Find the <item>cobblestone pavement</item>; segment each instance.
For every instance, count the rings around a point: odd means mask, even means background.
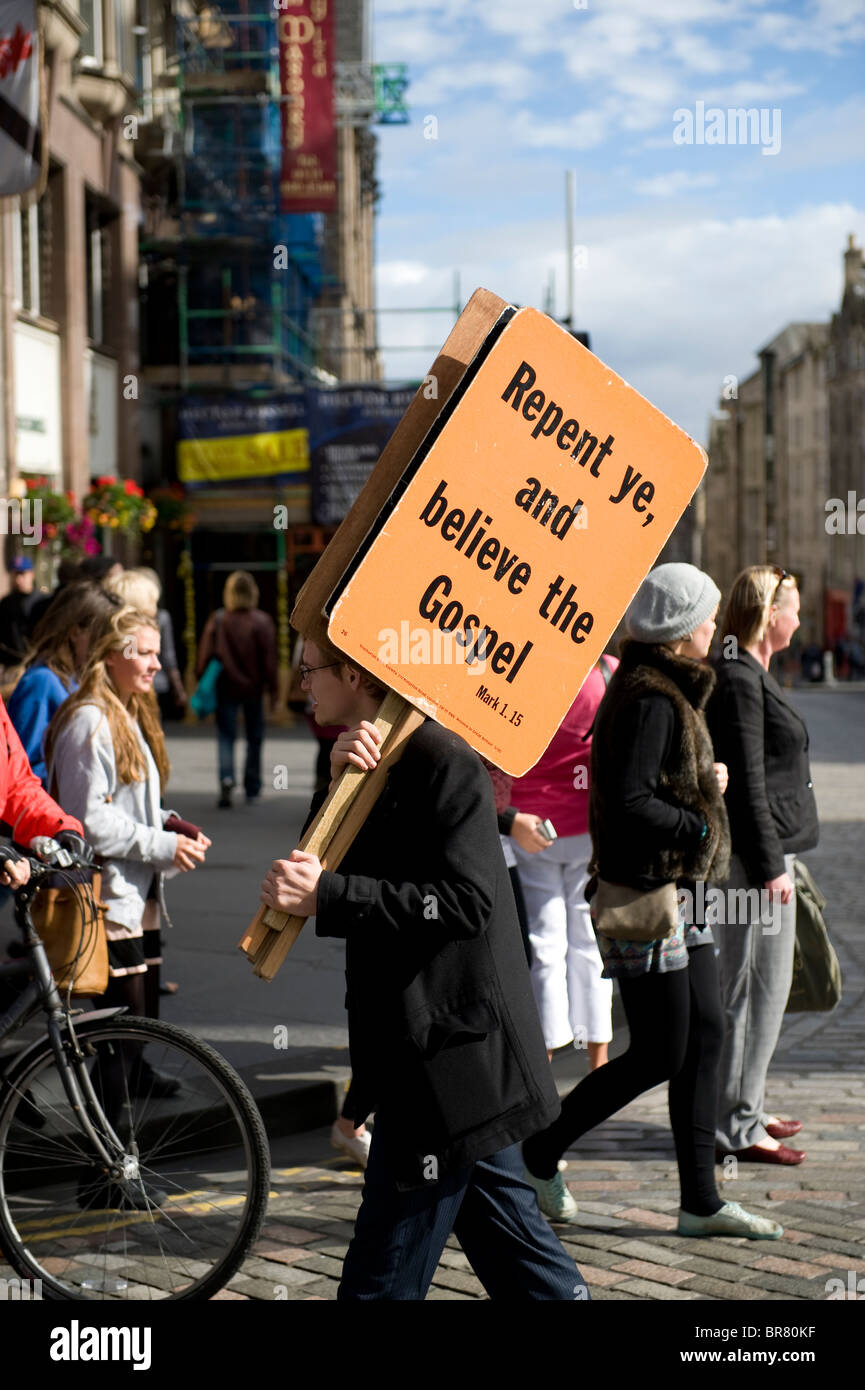
[[[778,1242],[725,1239],[691,1240],[674,1235],[679,1189],[663,1086],[645,1095],[585,1137],[568,1157],[567,1181],[581,1209],[577,1224],[555,1228],[584,1274],[594,1300],[816,1301],[865,1295],[865,915],[862,904],[865,803],[865,693],[804,691],[793,696],[809,724],[822,831],[820,847],[804,856],[829,900],[827,915],[844,974],[844,998],[834,1014],[788,1016],[770,1073],[767,1101],[777,1113],[801,1119],[807,1160],[797,1168],[730,1164],[718,1171],[724,1195],[750,1209],[776,1217],[786,1229]],[[362,1174],[330,1150],[327,1128],[274,1140],[272,1197],[262,1239],[219,1300],[333,1300],[362,1190]],[[444,1253],[428,1297],[436,1301],[486,1297],[453,1238]],[[295,968],[271,998],[288,1019],[304,1019],[293,996],[309,978]],[[553,1063],[561,1088],[574,1084],[585,1061],[572,1052]],[[236,980],[236,956],[226,968],[215,955],[212,979]],[[310,933],[302,948],[313,962],[321,944]],[[298,1042],[320,1035],[298,1022]],[[624,1050],[627,1033],[618,1029],[613,1051]],[[233,999],[238,1017],[246,1010],[246,996]],[[209,982],[199,990],[202,1001],[214,997]],[[326,959],[327,970],[338,980],[337,962]],[[215,996],[220,1011],[226,1008],[225,994]],[[263,1013],[262,1037],[272,1031]],[[208,1037],[210,1024],[193,1023]],[[332,1027],[337,1015],[318,1018]]]
[[[785,1233],[778,1242],[682,1238],[673,1234],[678,1207],[678,1184],[663,1086],[645,1095],[587,1136],[568,1157],[567,1182],[581,1209],[577,1225],[555,1228],[580,1267],[595,1300],[824,1300],[854,1291],[865,1274],[865,917],[863,910],[863,821],[865,817],[865,693],[803,691],[794,697],[811,731],[814,779],[821,817],[821,845],[804,856],[830,902],[826,912],[844,975],[844,1001],[833,1014],[788,1015],[770,1073],[767,1101],[777,1113],[801,1119],[807,1160],[795,1168],[750,1164],[718,1168],[723,1196],[780,1221]],[[264,1236],[254,1256],[220,1298],[333,1299],[360,1197],[361,1175],[331,1153],[325,1131],[276,1142],[274,1192]],[[484,1298],[484,1291],[452,1238],[440,1262],[429,1297],[433,1299]]]

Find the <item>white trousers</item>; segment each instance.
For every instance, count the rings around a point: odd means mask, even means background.
[[[558,838],[549,848],[530,855],[513,842],[528,915],[533,958],[532,983],[547,1049],[556,1049],[574,1040],[578,1046],[611,1041],[612,980],[601,979],[603,967],[584,894],[591,854],[591,837],[587,834]]]

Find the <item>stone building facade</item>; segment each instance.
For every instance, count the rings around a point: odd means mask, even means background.
[[[845,281],[841,308],[830,323],[791,323],[758,352],[759,369],[744,380],[729,385],[709,426],[709,467],[702,488],[706,515],[702,516],[701,562],[726,592],[740,569],[752,564],[777,564],[799,576],[803,616],[796,644],[832,647],[843,635],[856,635],[865,567],[865,534],[833,535],[828,525],[828,500],[865,495],[865,272],[862,252],[851,240],[844,257]]]
[[[8,198],[0,210],[0,270],[4,291],[0,299],[0,358],[3,386],[3,432],[0,448],[5,496],[14,495],[26,476],[42,475],[81,498],[93,476],[109,472],[136,478],[138,465],[138,296],[137,292],[139,173],[123,115],[134,107],[135,77],[134,0],[47,0],[38,7],[43,28],[48,109],[48,179],[42,198]]]
[[[830,607],[836,626],[845,618],[847,631],[865,641],[865,449],[865,257],[851,235],[844,257],[845,280],[841,307],[831,320],[827,358],[827,381],[831,440],[828,494],[834,502],[834,516],[827,542],[827,577]],[[840,525],[842,511],[846,525]]]

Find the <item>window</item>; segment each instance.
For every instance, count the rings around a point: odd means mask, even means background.
[[[87,32],[81,37],[80,52],[80,59],[82,66],[101,67],[103,62],[102,0],[79,0],[80,17],[87,25]]]
[[[134,5],[128,0],[114,0],[115,43],[116,60],[121,71],[130,77],[134,77],[136,70],[136,46],[135,37],[132,31],[135,23]]]
[[[45,192],[39,202],[19,209],[13,219],[13,289],[15,309],[31,315],[58,318],[55,296],[54,258],[55,204],[60,191],[61,172],[55,168],[51,171]]]
[[[18,210],[14,218],[13,227],[14,295],[16,308],[32,314],[39,314],[39,258],[38,207],[34,204]]]
[[[87,335],[95,345],[110,343],[113,318],[110,309],[114,289],[113,276],[114,243],[117,224],[116,213],[93,197],[87,196],[85,201],[87,296]]]

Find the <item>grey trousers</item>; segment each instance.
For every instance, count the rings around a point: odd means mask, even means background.
[[[728,908],[726,923],[713,928],[719,951],[719,972],[726,1027],[719,1074],[719,1117],[717,1135],[718,1148],[728,1152],[744,1149],[767,1139],[765,1124],[768,1119],[764,1098],[767,1071],[778,1041],[792,978],[796,912],[795,893],[789,904],[771,903],[765,896],[758,907],[756,889],[762,887],[749,882],[741,860],[734,854],[726,890]],[[752,889],[747,909],[742,895],[734,901],[730,891]],[[793,878],[793,855],[786,855],[785,870]]]

